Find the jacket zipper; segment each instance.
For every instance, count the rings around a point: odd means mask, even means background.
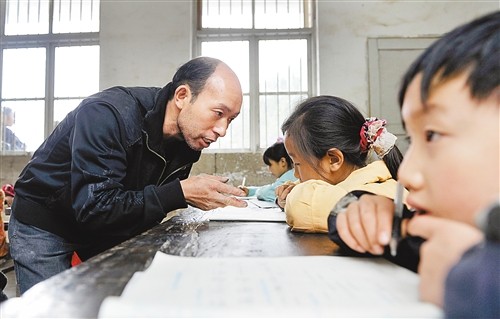
[[[163,180],[159,185],[160,186],[171,176],[179,171],[184,169],[189,165],[191,164],[187,164],[183,166],[182,166],[175,170],[171,173],[164,179]]]
[[[174,174],[181,170],[185,169],[189,164],[187,164],[178,168],[169,174],[162,180],[161,179],[165,170],[167,166],[167,161],[159,154],[150,148],[149,143],[149,136],[147,132],[143,130],[143,131],[146,136],[146,145],[149,151],[151,152],[160,158],[164,163],[164,167],[159,178],[157,182],[157,186],[161,186],[166,180]]]
[[[149,151],[156,155],[157,156],[164,162],[164,166],[159,178],[157,182],[157,186],[160,186],[161,177],[163,176],[163,172],[164,173],[167,166],[167,161],[159,154],[150,148],[149,143],[149,136],[147,132],[143,130],[143,131],[146,136],[146,145]]]

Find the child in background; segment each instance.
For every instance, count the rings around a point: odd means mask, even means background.
[[[8,246],[6,233],[4,229],[4,223],[2,218],[4,207],[5,196],[4,191],[0,189],[0,246],[0,259],[8,258]],[[8,299],[7,295],[3,291],[7,284],[7,278],[1,270],[0,273],[0,303]]]
[[[500,118],[500,12],[496,11],[453,30],[431,45],[412,65],[404,77],[399,96],[403,120],[411,142],[399,171],[399,179],[409,191],[407,204],[420,213],[407,223],[408,234],[426,239],[420,250],[420,262],[419,266],[421,299],[443,306],[446,317],[455,318],[500,318],[500,278],[499,274],[500,256],[499,168],[500,146],[499,128]],[[363,195],[357,202],[350,203],[343,212],[332,212],[330,224],[348,246],[357,251],[377,253],[378,248],[388,244],[391,231],[394,206],[391,200],[380,196]]]
[[[0,126],[2,130],[3,139],[1,143],[1,147],[3,150],[16,151],[24,151],[26,148],[26,144],[24,143],[18,138],[13,130],[13,126],[15,125],[15,112],[11,108],[7,107],[3,107],[2,110],[3,115],[3,119]]]
[[[15,194],[14,186],[11,184],[6,184],[2,186],[2,189],[5,195],[5,198],[4,203],[9,207],[11,207]]]
[[[4,257],[8,256],[9,251],[9,247],[7,241],[7,233],[6,235],[4,224],[3,217],[5,206],[4,201],[5,203],[5,194],[3,190],[0,190],[0,258],[4,258]]]
[[[346,100],[337,97],[324,95],[307,99],[298,106],[282,126],[282,130],[285,135],[285,146],[294,163],[296,177],[301,180],[299,184],[280,187],[277,191],[279,195],[278,203],[285,202],[286,221],[293,231],[316,232],[327,232],[327,219],[332,207],[341,198],[352,190],[359,189],[390,197],[394,196],[397,184],[395,178],[402,156],[395,144],[396,137],[385,129],[386,121],[373,118],[365,119],[356,107]]]
[[[295,181],[293,165],[292,161],[285,149],[282,138],[278,140],[278,141],[268,148],[266,150],[263,154],[263,161],[268,167],[272,175],[277,178],[276,181],[271,184],[258,187],[252,187],[238,186],[246,192],[246,196],[255,196],[259,199],[265,201],[274,202],[276,199],[275,188],[281,185],[288,181]]]

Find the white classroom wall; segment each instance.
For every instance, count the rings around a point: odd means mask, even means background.
[[[328,94],[341,96],[353,102],[365,112],[368,108],[369,96],[367,54],[367,39],[378,37],[407,37],[438,36],[458,25],[483,14],[500,9],[497,1],[345,1],[317,0],[318,50],[318,94]],[[101,89],[116,85],[162,86],[168,82],[177,68],[192,57],[192,52],[195,15],[194,1],[174,1],[170,0],[158,1],[115,1],[110,0],[101,2],[101,70],[100,85]]]
[[[364,114],[368,114],[370,97],[368,55],[368,38],[436,37],[460,24],[486,13],[500,9],[498,1],[428,1],[347,1],[317,0],[317,21],[318,73],[317,94],[327,94],[340,96],[354,102]],[[100,89],[116,85],[133,86],[163,86],[169,81],[177,68],[192,57],[195,22],[195,1],[183,0],[101,0],[100,63]],[[250,154],[203,154],[201,160],[195,164],[192,173],[231,174],[238,172],[243,176],[248,176],[248,184],[261,185],[272,181],[271,176],[262,162],[260,153]],[[0,158],[0,179],[2,183],[13,183],[31,156],[4,156]],[[222,168],[214,163],[226,163]],[[239,166],[243,159],[245,168]]]

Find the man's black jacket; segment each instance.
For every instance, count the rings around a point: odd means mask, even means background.
[[[60,236],[71,242],[90,247],[88,253],[81,253],[82,258],[93,255],[150,228],[161,221],[169,211],[187,206],[179,181],[188,177],[192,164],[200,158],[200,152],[192,150],[182,139],[165,142],[162,130],[170,84],[162,88],[136,87],[132,88],[116,87],[105,90],[86,99],[59,124],[54,131],[35,153],[15,184],[16,193],[13,209],[14,216],[23,223],[35,226]]]

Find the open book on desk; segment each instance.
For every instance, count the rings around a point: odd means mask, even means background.
[[[112,296],[106,298],[101,305],[98,318],[125,317],[334,317],[350,318],[369,317],[389,318],[398,317],[438,318],[443,316],[441,310],[434,305],[418,301],[418,275],[408,270],[381,259],[376,259],[330,256],[260,257],[234,257],[214,258],[173,256],[158,252],[149,268],[142,272],[136,272],[126,286],[120,297]]]
[[[276,204],[259,200],[254,197],[243,198],[249,206],[242,208],[232,206],[228,206],[211,210],[205,213],[204,216],[210,220],[225,221],[264,221],[285,222],[286,218],[285,214]]]

